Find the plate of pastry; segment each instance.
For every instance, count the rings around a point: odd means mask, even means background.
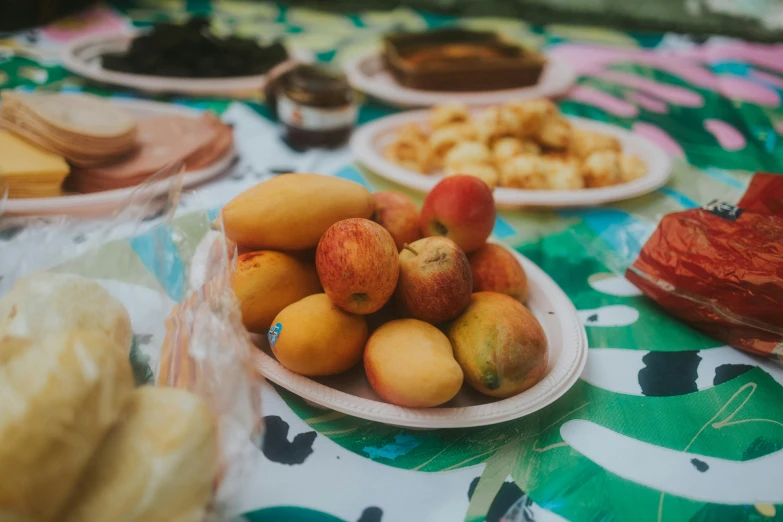
[[[184,164],[183,187],[190,187],[215,177],[228,169],[235,159],[232,129],[213,114],[171,104],[131,99],[107,99],[80,94],[29,93],[2,91],[0,108],[0,194],[7,196],[1,210],[9,214],[93,214],[110,212],[122,206],[138,186],[165,167],[180,162]],[[144,186],[149,196],[167,193],[169,182],[163,179]]]
[[[665,185],[670,177],[671,161],[665,151],[649,139],[618,126],[561,114],[555,104],[545,99],[514,101],[479,109],[469,109],[463,104],[441,104],[429,110],[411,111],[378,119],[357,129],[351,140],[351,149],[358,162],[382,177],[421,192],[429,192],[444,176],[463,174],[479,177],[494,189],[495,204],[502,207],[561,207],[592,206],[644,195]]]
[[[384,39],[382,52],[362,57],[347,64],[346,73],[351,84],[357,89],[388,103],[402,107],[431,106],[445,103],[458,102],[470,105],[488,105],[513,100],[558,96],[575,84],[576,74],[567,62],[510,41],[494,32],[469,30],[457,28],[446,28],[417,33],[388,34]]]
[[[258,93],[263,89],[268,74],[272,69],[290,64],[288,52],[278,40],[265,45],[254,40],[236,36],[222,37],[211,32],[208,19],[197,17],[182,25],[161,23],[150,29],[119,34],[90,35],[74,40],[61,52],[61,63],[70,71],[95,81],[153,93],[175,93],[195,96]]]

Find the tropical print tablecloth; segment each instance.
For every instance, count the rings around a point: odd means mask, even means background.
[[[92,85],[68,74],[57,64],[56,49],[76,35],[187,17],[189,12],[212,13],[217,27],[243,34],[285,38],[290,47],[312,51],[317,59],[340,62],[374,50],[383,31],[455,24],[494,29],[568,60],[581,76],[577,86],[559,102],[563,111],[627,127],[658,142],[674,159],[674,174],[669,185],[647,196],[594,209],[501,212],[494,235],[534,261],[553,277],[575,303],[587,331],[590,347],[587,367],[575,387],[553,405],[517,421],[482,428],[418,431],[368,422],[314,406],[281,389],[265,386],[266,437],[253,463],[252,478],[238,494],[237,507],[248,521],[448,522],[453,521],[783,521],[783,369],[731,349],[669,317],[620,276],[663,214],[719,199],[735,203],[755,170],[783,172],[783,47],[716,38],[698,42],[679,35],[635,34],[572,26],[537,27],[512,19],[453,19],[407,10],[339,15],[266,3],[216,1],[165,2],[117,11],[105,7],[57,25],[13,35],[0,42],[0,87],[94,92],[114,96],[139,96]],[[282,168],[336,175],[379,189],[403,190],[356,166],[346,150],[297,153],[285,147],[260,100],[173,100],[216,110],[235,125],[242,161],[230,175],[182,199],[185,211],[214,210],[239,191]],[[182,299],[190,257],[206,223],[202,214],[179,217],[167,246],[165,270],[149,262],[150,243],[161,239],[158,231],[116,244],[98,253],[107,262],[99,277],[121,283],[130,278],[153,290],[164,291],[173,302]],[[362,123],[396,111],[392,108],[366,99],[359,114]],[[119,271],[110,262],[113,251],[130,252],[135,262]],[[0,249],[11,248],[23,225],[5,230]],[[79,273],[79,262],[61,268]]]

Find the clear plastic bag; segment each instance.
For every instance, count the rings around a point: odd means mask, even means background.
[[[217,421],[219,448],[219,472],[206,520],[221,521],[232,511],[231,498],[244,476],[249,453],[258,445],[262,424],[260,408],[260,378],[250,365],[253,347],[241,321],[241,314],[232,289],[234,254],[222,235],[210,230],[210,219],[205,211],[173,219],[181,193],[182,176],[174,175],[182,166],[173,165],[155,175],[135,191],[125,206],[109,219],[98,220],[59,216],[31,219],[3,215],[0,205],[0,299],[20,277],[43,271],[74,274],[97,281],[128,310],[134,335],[130,358],[137,383],[184,388],[198,396],[210,407]],[[190,267],[198,243],[206,244],[210,253],[209,262],[197,267]],[[169,189],[160,196],[161,183]]]

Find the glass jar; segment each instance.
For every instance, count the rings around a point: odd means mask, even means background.
[[[357,110],[355,95],[343,73],[333,67],[322,65],[300,64],[283,74],[279,81],[276,94],[276,113],[285,129],[284,139],[294,148],[303,149],[315,147],[337,147],[346,142],[356,122]]]

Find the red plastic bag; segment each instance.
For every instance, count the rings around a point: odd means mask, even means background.
[[[669,312],[695,327],[736,348],[783,362],[783,175],[756,174],[738,206],[715,201],[703,207],[666,215],[642,249],[638,258],[625,274],[628,279]]]

